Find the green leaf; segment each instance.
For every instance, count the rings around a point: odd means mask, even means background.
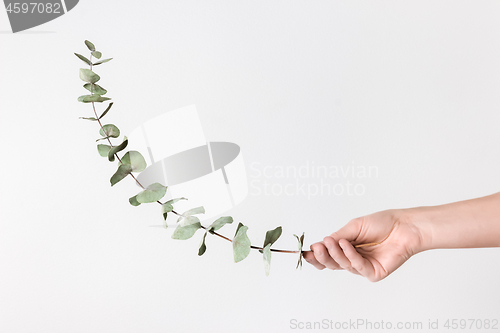
[[[199,214],[204,214],[205,212],[205,210],[203,206],[201,206],[199,207],[193,208],[187,211],[182,214],[184,216],[189,216]]]
[[[89,83],[85,83],[83,87],[94,94],[101,95],[105,95],[107,92],[107,90],[96,84]]]
[[[107,157],[110,150],[111,150],[111,146],[102,144],[98,144],[97,147],[99,154],[103,157]]]
[[[112,102],[111,102],[106,109],[101,115],[99,118],[100,119],[102,119],[109,111],[113,104]]]
[[[139,172],[143,171],[146,167],[147,166],[146,162],[144,158],[139,152],[135,151],[129,151],[123,156],[121,160],[123,164],[131,166],[132,173],[133,172]]]
[[[84,56],[76,53],[74,53],[76,56],[87,64],[91,66],[92,66],[92,64],[90,60]]]
[[[188,226],[177,226],[172,235],[172,238],[175,239],[182,240],[186,240],[192,237],[201,226],[201,222],[197,224],[193,224]]]
[[[81,95],[83,96],[79,96],[78,99],[79,102],[88,103],[97,101],[99,95]]]
[[[132,167],[129,165],[123,164],[121,165],[120,165],[115,173],[111,178],[110,180],[111,184],[111,186],[113,186],[117,183],[123,179],[132,172]]]
[[[172,211],[173,210],[173,206],[169,203],[165,203],[161,205],[162,213],[164,220],[168,219],[167,218],[168,213]]]
[[[79,96],[77,100],[79,101],[77,102],[86,102],[83,100],[87,97],[89,97],[92,95],[81,95],[83,96]]]
[[[277,241],[277,239],[281,236],[282,232],[282,230],[281,225],[273,230],[270,230],[266,232],[265,240],[264,243],[263,247],[267,246],[268,244],[272,245],[273,243]]]
[[[95,47],[94,44],[87,40],[85,40],[85,44],[88,48],[91,51],[95,51]]]
[[[182,197],[180,198],[171,199],[163,204],[162,205],[162,213],[165,221],[167,219],[167,215],[168,213],[173,211],[173,204],[179,201],[180,200],[187,200],[186,198]]]
[[[293,234],[297,239],[298,243],[299,257],[298,262],[296,268],[296,269],[299,268],[299,265],[302,269],[302,264],[303,252],[302,252],[304,237],[304,232],[300,238],[297,235]]]
[[[159,183],[155,183],[150,185],[136,196],[137,201],[141,203],[150,203],[155,202],[161,199],[166,193],[167,187],[162,185]]]
[[[178,198],[172,199],[166,202],[167,203],[171,205],[172,205],[181,200],[188,200],[187,198],[181,197],[182,198]]]
[[[132,196],[134,197],[129,198],[129,203],[133,206],[139,206],[141,203],[137,201],[137,197],[136,199],[137,196]]]
[[[92,64],[95,66],[108,62],[114,58],[109,58],[107,59],[101,60],[94,63]]]
[[[248,256],[250,252],[251,243],[246,233],[249,228],[241,223],[239,223],[235,236],[232,243],[233,247],[233,256],[235,262],[240,262]]]
[[[128,140],[126,136],[125,136],[123,141],[121,144],[110,149],[108,153],[108,159],[111,163],[112,162],[115,160],[115,154],[121,151],[126,148],[128,144]]]
[[[230,224],[233,222],[233,218],[229,216],[223,216],[225,217],[221,217],[214,221],[207,229],[210,232],[216,231],[223,227],[226,224]]]
[[[263,249],[263,254],[264,264],[266,276],[268,276],[270,272],[271,257],[271,253],[270,246],[271,248],[271,243],[268,243]]]
[[[80,68],[79,76],[81,80],[82,80],[89,83],[94,83],[100,80],[100,79],[99,75],[88,69]]]
[[[99,120],[93,117],[87,117],[89,118],[85,117],[79,117],[79,119],[81,119],[93,121],[96,121]]]
[[[100,96],[97,101],[98,102],[100,103],[111,99],[112,98],[104,97]]]
[[[100,59],[102,55],[102,53],[98,51],[94,51],[90,53],[95,57],[95,58]]]
[[[182,222],[177,227],[172,235],[173,240],[174,239],[185,240],[191,238],[197,230],[201,228],[201,224],[199,219],[197,217],[193,216],[189,216],[185,218],[184,218]]]
[[[106,124],[99,130],[99,134],[103,137],[110,137],[115,138],[119,137],[120,133],[120,131],[115,125],[111,124]]]
[[[180,224],[180,225],[185,226],[192,225],[190,224],[195,224],[200,222],[199,218],[195,216],[187,216],[189,217],[185,217],[183,221]]]
[[[95,94],[97,95],[84,95],[79,97],[78,100],[80,102],[86,103],[97,102],[102,102],[110,99],[111,98],[103,97],[102,96]]]
[[[181,214],[177,221],[178,222],[184,218],[185,217],[197,214],[204,214],[205,212],[205,210],[203,206],[201,206],[189,210]]]
[[[263,254],[264,264],[266,276],[268,276],[270,272],[271,258],[271,245],[277,241],[281,235],[282,233],[282,227],[280,226],[272,230],[270,230],[266,232],[266,234],[262,252]]]
[[[205,232],[202,238],[202,240],[200,244],[198,252],[198,256],[202,256],[206,251],[206,246],[205,241],[207,234],[207,232]]]
[[[235,234],[235,237],[241,227],[245,226],[240,222],[237,227]]]

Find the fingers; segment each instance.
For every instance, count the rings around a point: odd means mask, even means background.
[[[327,268],[334,270],[339,269],[341,268],[337,262],[331,256],[328,250],[325,245],[326,244],[319,242],[321,243],[316,243],[311,246],[311,250],[314,252],[314,256],[317,262]]]
[[[366,259],[360,255],[349,241],[343,239],[339,241],[339,245],[343,253],[353,269],[355,270],[361,275],[368,278],[370,281],[374,281],[375,270],[372,264]]]
[[[307,262],[319,269],[324,269],[325,267],[333,270],[338,269],[345,269],[357,273],[355,269],[353,269],[349,261],[342,251],[338,244],[338,240],[343,239],[355,240],[358,236],[360,232],[363,218],[358,218],[353,220],[352,220],[339,230],[329,237],[325,238],[326,242],[321,242],[311,245],[312,252],[305,253],[304,257]]]
[[[318,262],[315,257],[314,253],[311,251],[304,251],[303,253],[303,257],[306,261],[307,262],[312,265],[316,268],[320,270],[322,270],[326,267],[325,266]],[[311,247],[312,249],[312,246]]]
[[[329,255],[329,258],[333,261],[333,265],[339,268],[339,267],[350,272],[357,273],[353,267],[350,261],[346,256],[336,240],[328,236],[324,238],[323,243],[327,250]],[[325,264],[326,267],[330,268],[329,266]]]
[[[334,270],[343,269],[355,274],[356,274],[366,277],[371,281],[375,281],[375,270],[372,264],[366,259],[360,255],[349,241],[345,239],[342,239],[338,242],[331,237],[328,236],[321,242],[311,245],[311,251],[304,252],[304,256],[305,260],[316,268],[321,270],[327,268]]]

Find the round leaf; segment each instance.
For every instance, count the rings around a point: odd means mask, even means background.
[[[96,84],[86,83],[83,87],[94,94],[101,95],[105,95],[107,92],[107,90]]]
[[[121,160],[123,164],[126,164],[131,166],[131,170],[134,172],[139,172],[143,171],[146,167],[147,166],[146,162],[144,158],[139,152],[135,151],[129,151],[123,156]]]
[[[103,97],[99,95],[96,96],[100,96],[99,97],[96,102],[100,102],[99,103],[112,99],[111,98],[105,97]]]
[[[98,51],[95,51],[91,52],[92,55],[98,59],[100,59],[102,55],[102,53]]]
[[[172,235],[173,240],[174,239],[185,240],[191,238],[197,230],[201,228],[201,224],[198,218],[193,216],[189,216],[184,219],[182,223],[179,224]]]
[[[268,244],[272,245],[281,235],[282,234],[282,230],[281,225],[273,230],[267,231],[266,234],[264,243],[263,247],[267,246]]]
[[[239,223],[236,233],[232,243],[233,247],[233,254],[235,262],[239,262],[246,258],[249,254],[251,249],[251,243],[246,233],[249,227],[242,225],[244,224]]]
[[[226,224],[230,224],[233,222],[233,218],[229,216],[223,216],[225,217],[221,217],[214,221],[208,228],[209,231],[216,231],[223,227]]]
[[[132,169],[130,165],[120,165],[114,175],[113,175],[110,180],[111,184],[112,187],[114,185],[123,179],[129,174],[131,173]]]
[[[141,192],[136,196],[136,200],[140,203],[150,203],[155,202],[161,199],[166,193],[167,187],[162,185],[158,183],[154,183],[154,184],[149,185],[145,190]]]
[[[129,203],[133,206],[139,206],[141,203],[137,201],[136,196],[132,196],[134,197],[129,198]]]
[[[86,103],[97,102],[102,102],[110,99],[110,98],[99,96],[101,95],[95,94],[97,95],[84,95],[79,97],[78,100],[80,102]]]
[[[111,146],[102,144],[98,144],[97,147],[99,154],[103,157],[107,157],[110,150],[111,150]]]
[[[79,76],[81,80],[82,80],[89,83],[94,83],[100,80],[100,79],[99,75],[88,69],[80,68]]]
[[[111,124],[106,124],[99,130],[99,134],[103,137],[110,137],[115,138],[119,137],[120,133],[120,131],[115,125]],[[129,163],[124,163],[127,164]]]

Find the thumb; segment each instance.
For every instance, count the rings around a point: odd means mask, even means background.
[[[361,232],[363,222],[363,218],[361,217],[362,218],[357,218],[350,221],[344,226],[337,231],[332,234],[331,233],[331,237],[335,239],[334,240],[338,242],[341,239],[345,239],[349,241],[350,242],[355,241],[359,236]]]

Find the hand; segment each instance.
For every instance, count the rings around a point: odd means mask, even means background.
[[[305,260],[320,270],[327,268],[334,270],[343,269],[362,276],[373,282],[382,280],[394,271],[413,255],[421,251],[421,235],[419,230],[403,210],[388,210],[354,219],[330,236],[325,237],[323,241],[311,245],[311,251],[304,252]],[[356,245],[368,244],[369,243],[380,243],[376,245],[363,246],[355,248]]]

